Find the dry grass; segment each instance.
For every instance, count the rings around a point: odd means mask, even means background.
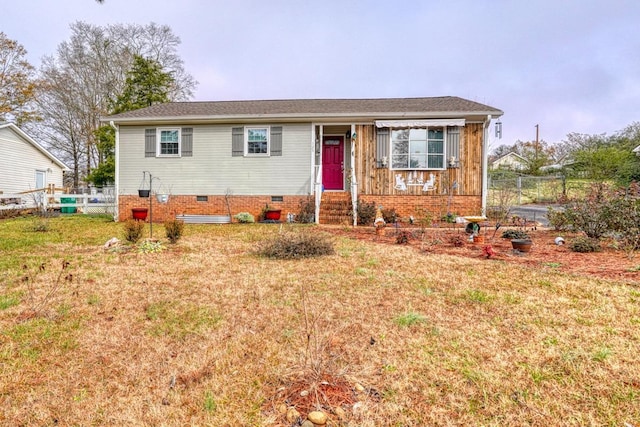
[[[0,223],[5,271],[0,276],[0,425],[139,425],[292,426],[286,419],[287,408],[296,405],[301,414],[319,407],[329,413],[334,426],[515,425],[619,426],[640,424],[640,289],[633,285],[536,270],[496,262],[422,253],[401,245],[383,245],[337,238],[335,255],[301,260],[273,260],[255,255],[255,247],[280,231],[276,225],[185,226],[184,238],[158,253],[104,251],[101,244],[117,233],[118,224],[83,222],[66,228],[52,218],[47,239],[27,248],[14,242],[19,223]],[[37,316],[23,316],[29,302],[49,294],[64,259],[73,278],[58,288]],[[49,265],[25,283],[23,263],[35,268],[43,262]]]

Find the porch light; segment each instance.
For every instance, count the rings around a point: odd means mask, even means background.
[[[500,120],[498,120],[495,124],[495,137],[499,139],[501,139],[502,135],[502,124]]]
[[[355,132],[351,135],[352,140],[353,139],[356,139],[357,135]]]

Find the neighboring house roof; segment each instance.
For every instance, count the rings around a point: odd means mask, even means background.
[[[61,168],[66,171],[70,171],[70,169],[60,160],[43,147],[17,126],[13,123],[0,123],[0,129],[7,128],[13,131],[26,141],[33,145],[33,146]]]
[[[640,145],[638,146],[633,150],[631,151],[633,152],[639,155],[640,155]]]
[[[345,119],[402,118],[439,117],[446,118],[463,116],[483,120],[488,116],[494,118],[503,115],[502,111],[493,107],[457,97],[445,97],[356,99],[313,99],[265,100],[194,102],[170,102],[102,118],[103,121],[113,121],[119,123],[135,124],[151,120],[169,122],[174,121],[187,122],[237,120],[296,119],[300,120],[319,119]]]
[[[510,152],[500,157],[495,159],[490,163],[491,167],[497,167],[502,165],[506,166],[515,167],[522,167],[527,166],[529,162],[525,158],[514,152]]]

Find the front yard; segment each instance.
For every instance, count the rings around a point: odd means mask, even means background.
[[[640,426],[640,288],[632,275],[613,280],[575,271],[566,273],[561,257],[542,263],[508,262],[508,251],[488,260],[470,244],[460,253],[397,243],[356,239],[347,228],[328,229],[297,225],[293,230],[331,234],[336,254],[303,260],[274,260],[255,255],[255,248],[281,231],[286,225],[186,225],[184,237],[176,245],[138,246],[127,251],[102,248],[107,239],[122,236],[122,225],[91,217],[50,218],[44,225],[29,218],[0,221],[0,406],[0,425],[156,425],[295,426],[313,409],[329,415],[328,426],[517,425]],[[164,236],[162,225],[154,226],[154,237]]]

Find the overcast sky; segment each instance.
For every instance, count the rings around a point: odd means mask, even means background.
[[[539,123],[540,139],[553,143],[564,140],[568,133],[611,134],[640,119],[640,0],[444,0],[402,1],[321,0],[105,0],[104,5],[91,0],[24,0],[3,2],[0,18],[0,30],[27,48],[29,61],[38,68],[43,56],[54,54],[58,45],[70,37],[70,24],[76,20],[98,25],[121,23],[147,24],[151,22],[169,25],[182,42],[179,51],[187,71],[199,81],[194,100],[286,99],[291,98],[353,98],[459,96],[504,110],[502,140],[493,140],[492,146],[536,139],[535,125]]]

